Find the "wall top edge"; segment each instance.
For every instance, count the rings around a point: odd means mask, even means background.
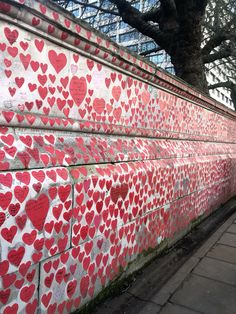
[[[148,81],[153,84],[157,85],[181,96],[196,102],[205,107],[222,115],[225,115],[236,120],[236,113],[207,95],[204,94],[180,79],[170,74],[157,66],[153,63],[134,53],[112,41],[104,34],[91,27],[88,23],[75,18],[72,14],[49,0],[0,0],[0,12],[21,21],[26,24],[32,29],[36,31],[45,31],[49,39],[55,37],[60,40],[71,45],[76,49],[90,55],[90,58],[94,58],[94,56],[103,62],[106,61],[116,65],[130,74],[131,76],[136,75],[140,76],[140,79]],[[46,21],[48,26],[47,30],[42,28],[40,21]],[[52,30],[56,27],[60,30],[60,36]]]

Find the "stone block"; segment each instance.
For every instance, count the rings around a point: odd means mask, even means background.
[[[96,296],[108,283],[110,281],[118,275],[119,271],[116,255],[112,256],[109,252],[110,248],[107,244],[107,240],[101,237],[97,237],[92,240],[85,242],[79,246],[75,247],[48,259],[41,263],[40,274],[40,286],[39,290],[40,308],[40,313],[46,313],[52,309],[61,313],[69,313],[83,305],[92,298]]]
[[[171,303],[167,303],[161,310],[159,313],[162,314],[195,314],[200,313],[188,308],[175,304]]]
[[[220,239],[219,239],[218,243],[221,244],[230,246],[235,247],[236,247],[236,234],[230,233],[224,233]]]
[[[19,271],[8,274],[0,278],[0,313],[3,314],[13,313],[24,314],[33,314],[37,313],[38,303],[38,289],[39,269],[39,265],[30,266],[30,261],[21,265]]]
[[[232,224],[227,230],[228,233],[234,233],[235,235],[236,231],[236,224]]]
[[[213,258],[206,257],[201,260],[201,261],[194,270],[193,273],[196,274],[215,280],[216,280],[236,286],[236,279],[234,275],[232,275],[236,273],[236,265],[228,263],[228,262],[221,261]]]
[[[236,248],[225,245],[219,244],[214,245],[211,249],[207,254],[208,257],[215,258],[229,263],[236,264]]]
[[[236,287],[217,281],[192,274],[176,292],[172,297],[171,300],[173,303],[187,307],[199,312],[207,314],[231,314],[235,312],[235,303]]]
[[[0,174],[0,186],[2,190],[0,194],[0,215],[1,219],[0,234],[0,262],[6,266],[1,268],[0,275],[3,275],[17,271],[24,264],[28,262],[34,264],[48,257],[63,251],[70,246],[70,225],[72,213],[72,188],[69,175],[68,170],[64,168],[51,168],[49,169],[15,172],[5,172]]]
[[[92,134],[86,133],[77,134],[73,132],[53,131],[46,131],[43,133],[36,129],[24,128],[14,128],[8,127],[0,132],[0,145],[1,159],[0,170],[34,168],[50,167],[57,166],[66,166],[80,164],[84,164],[138,160],[168,158],[174,158],[177,154],[179,158],[193,156],[205,155],[209,151],[213,154],[222,153],[214,143],[209,143],[205,146],[201,143],[186,141],[174,142],[167,139],[165,140],[137,138],[111,135],[104,135],[100,134],[99,137]],[[192,168],[195,177],[199,176],[196,168]],[[229,146],[225,143],[225,150],[231,151]],[[190,183],[196,188],[196,179]]]
[[[194,192],[200,182],[195,177],[195,165],[198,169],[198,164],[190,164],[188,160],[179,159],[178,161],[168,162],[164,160],[157,160],[141,162],[136,162],[102,165],[94,165],[75,168],[71,169],[71,173],[75,181],[74,189],[75,205],[75,212],[72,233],[72,245],[77,245],[90,238],[104,233],[109,229],[113,230],[119,228],[132,221],[143,218],[150,213],[156,211],[159,207],[160,219],[165,226],[165,237],[172,237],[177,229],[182,229],[206,210],[207,194],[202,192],[189,196],[187,195]],[[207,171],[208,163],[202,163],[202,167],[203,172]],[[202,199],[204,207],[199,210],[199,205]],[[166,226],[167,222],[171,224],[170,228]],[[184,212],[188,211],[187,216]],[[177,201],[176,199],[182,197]]]

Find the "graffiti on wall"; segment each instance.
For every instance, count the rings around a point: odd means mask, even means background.
[[[107,66],[52,43],[8,23],[1,23],[1,32],[3,36],[0,43],[1,52],[0,59],[2,66],[1,86],[2,90],[1,100],[2,123],[21,126],[56,128],[72,128],[84,131],[88,129],[103,133],[115,133],[174,138],[212,140],[234,140],[234,125],[233,121],[217,115],[210,111],[196,106],[189,101],[168,93],[144,82],[113,70]]]
[[[192,221],[203,215],[207,215],[235,194],[236,171],[235,120],[233,115],[222,114],[215,106],[209,110],[203,104],[204,95],[198,101],[180,96],[181,84],[171,78],[176,94],[164,89],[155,83],[154,69],[142,60],[129,54],[121,49],[117,52],[124,57],[123,62],[115,54],[118,47],[100,37],[95,31],[85,29],[51,5],[47,7],[39,1],[19,0],[20,8],[5,1],[0,1],[0,62],[1,66],[0,139],[0,313],[6,314],[13,313],[69,313],[85,304],[94,297],[144,252],[154,249],[165,240],[173,240],[178,233],[189,228]],[[80,37],[73,37],[67,30],[75,30]],[[27,6],[33,8],[29,13]]]

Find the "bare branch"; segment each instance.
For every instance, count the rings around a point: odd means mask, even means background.
[[[205,71],[208,72],[210,72],[212,69],[217,68],[218,68],[228,62],[227,61],[226,59],[220,59],[222,60],[218,60],[217,64],[216,62],[210,63],[212,64],[207,64],[207,67],[205,67]]]
[[[157,44],[165,49],[169,44],[170,38],[167,34],[161,31],[157,25],[154,25],[146,21],[142,18],[142,13],[125,0],[108,0],[111,2],[116,5],[120,15],[121,16],[123,21],[142,33],[142,34],[147,36],[153,39]]]
[[[222,58],[227,58],[234,55],[235,52],[232,46],[233,45],[228,45],[224,47],[220,49],[220,50],[216,52],[203,57],[203,61],[206,65],[206,63],[211,63],[217,60],[224,59]]]
[[[155,7],[150,10],[142,14],[142,17],[144,21],[151,21],[156,22],[158,23],[160,19],[161,11],[160,7]]]
[[[68,7],[70,0],[67,0],[65,4],[65,9]]]
[[[230,33],[226,33],[222,31],[223,32],[219,32],[213,35],[202,49],[202,53],[203,55],[207,55],[211,53],[215,48],[221,45],[221,43],[225,41],[230,39],[231,34]]]
[[[160,47],[155,47],[155,48],[145,51],[141,52],[140,55],[146,56],[151,54],[152,53],[158,52],[164,49]]]
[[[234,85],[232,81],[223,81],[225,82],[221,82],[214,84],[208,86],[209,89],[214,89],[222,87],[226,88],[231,89]]]
[[[210,84],[209,89],[214,89],[222,87],[225,88],[229,89],[231,94],[231,99],[233,103],[235,110],[236,108],[236,84],[235,84],[231,81],[227,81],[223,82],[220,82],[216,84],[211,85]]]
[[[202,49],[202,54],[205,55],[209,54],[217,47],[221,45],[221,43],[232,38],[236,38],[236,34],[235,29],[233,31],[231,28],[236,22],[236,13],[233,18],[223,27],[220,29],[218,29],[216,33],[210,38]]]

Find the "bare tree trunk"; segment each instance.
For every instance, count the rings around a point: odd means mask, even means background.
[[[205,93],[209,93],[204,68],[203,62],[200,49],[196,49],[195,45],[190,42],[184,42],[182,46],[180,41],[174,52],[171,56],[171,60],[175,70],[176,75],[188,83],[205,92]]]
[[[188,83],[209,94],[206,79],[203,60],[201,52],[202,34],[202,26],[205,7],[203,2],[190,0],[175,0],[178,17],[178,26],[175,33],[174,40],[170,45],[169,53],[177,76],[184,80]],[[200,3],[202,3],[202,8],[200,7]]]

